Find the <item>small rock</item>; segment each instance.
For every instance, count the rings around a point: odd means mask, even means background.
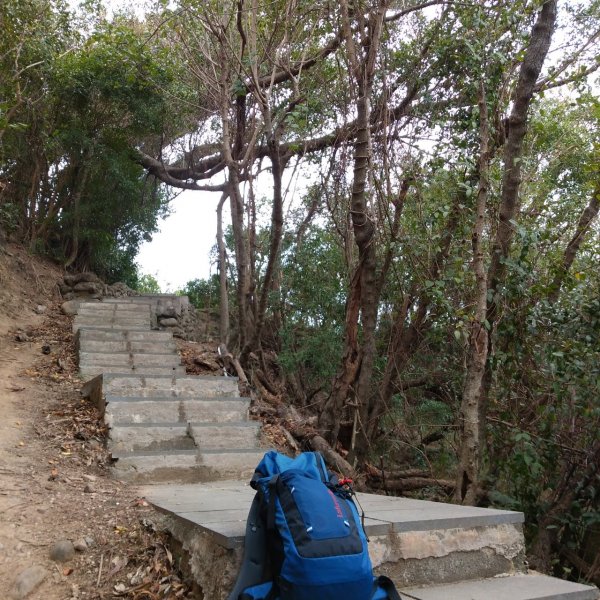
[[[72,543],[74,547],[77,552],[84,552],[89,548],[85,539],[81,538]]]
[[[75,549],[73,543],[68,540],[61,540],[54,544],[50,551],[50,559],[59,562],[66,562],[70,560],[74,557],[75,553]]]
[[[85,485],[84,490],[85,493],[95,493],[96,491],[95,487],[90,483],[89,483]]]
[[[58,284],[59,290],[61,294],[63,297],[67,294],[72,292],[72,286],[67,285],[63,282],[59,282]]]
[[[89,272],[84,273],[64,275],[64,280],[65,284],[72,287],[80,283],[85,282],[89,282],[96,283],[100,282],[99,277],[93,273]]]
[[[176,310],[174,306],[167,306],[163,307],[160,307],[156,310],[158,310],[157,316],[163,318],[175,318],[177,315]]]
[[[84,480],[90,482],[95,482],[97,479],[96,475],[84,474],[83,477]]]
[[[37,314],[45,314],[47,311],[47,307],[43,305],[37,305],[35,309],[34,309]]]
[[[175,327],[179,324],[176,318],[164,318],[159,320],[160,325],[164,327]]]
[[[11,591],[11,597],[16,600],[21,600],[25,598],[41,584],[49,573],[40,565],[34,565],[21,572],[17,577]]]
[[[48,507],[44,505],[42,505],[37,507],[37,512],[41,514],[45,514],[48,510]]]
[[[24,332],[23,331],[19,331],[15,336],[16,341],[22,342],[26,342],[30,340],[29,336]]]
[[[197,365],[210,370],[216,371],[220,369],[220,365],[217,362],[211,355],[207,354],[197,355],[194,359],[194,363]]]
[[[78,300],[68,300],[61,305],[61,310],[65,315],[73,316],[77,314],[80,303]]]
[[[83,292],[93,294],[101,294],[103,290],[102,285],[103,284],[91,282],[79,282],[74,287],[74,292]]]
[[[150,519],[146,518],[141,518],[139,522],[147,531],[153,532],[157,532],[157,527],[155,523]]]
[[[92,547],[96,545],[95,539],[91,537],[87,536],[84,539],[88,548]]]

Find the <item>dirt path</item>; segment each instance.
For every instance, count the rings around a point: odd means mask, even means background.
[[[21,303],[21,311],[7,310],[2,301],[7,295],[6,286],[0,293],[0,599],[19,598],[52,600],[126,598],[140,600],[191,598],[187,588],[181,581],[160,529],[160,518],[132,488],[108,478],[108,457],[104,448],[105,429],[94,408],[80,398],[75,363],[70,319],[60,313],[58,302],[47,302],[47,312],[42,317],[31,310],[31,301]],[[58,541],[69,541],[80,548],[69,561],[51,560],[51,552]],[[19,593],[18,581],[32,583],[39,582],[28,594]],[[37,291],[33,304],[44,300]],[[16,341],[17,334],[26,341]]]

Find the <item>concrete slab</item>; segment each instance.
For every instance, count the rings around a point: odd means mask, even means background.
[[[188,421],[218,423],[237,422],[247,420],[250,399],[237,397],[188,398],[184,399],[162,398],[153,399],[141,398],[126,398],[111,396],[106,396],[107,405],[105,420],[110,425],[130,423],[155,423],[164,422],[168,423],[177,422],[187,423]]]
[[[146,303],[140,303],[136,304],[132,303],[113,303],[109,304],[105,303],[84,303],[80,305],[78,314],[92,314],[94,315],[99,314],[118,313],[122,314],[139,313],[150,314],[150,306]]]
[[[212,448],[216,449],[235,448],[258,448],[260,427],[259,423],[250,421],[245,422],[213,423],[190,423],[188,430],[197,447],[202,448]]]
[[[150,377],[136,377],[131,375],[115,374],[111,373],[105,375],[103,379],[103,388],[106,394],[125,397],[130,396],[152,398],[163,398],[167,397],[178,398],[210,397],[221,396],[238,396],[238,379],[231,377],[212,377],[180,376],[174,377],[162,376]]]
[[[127,372],[126,366],[118,367],[111,365],[101,365],[84,365],[80,366],[80,378],[85,379],[92,378],[118,368],[118,370],[124,372],[121,374],[126,375],[130,373],[139,376],[146,376],[151,377],[158,376],[185,375],[185,368],[182,366],[167,367],[147,366],[134,366]],[[102,407],[99,407],[102,413]]]
[[[485,526],[504,524],[520,524],[524,522],[524,514],[519,512],[490,509],[417,500],[406,498],[389,497],[359,493],[357,496],[363,508],[372,518],[388,522],[392,525],[392,531],[397,532]]]
[[[152,450],[171,450],[182,449],[193,450],[197,447],[193,438],[190,434],[188,425],[184,423],[158,424],[139,424],[119,425],[115,426],[110,430],[108,446],[113,455],[125,452],[130,452]]]
[[[382,497],[372,494],[358,493],[357,497],[368,518],[366,529],[369,536],[386,536],[401,532],[437,531],[447,529],[472,529],[480,527],[493,527],[504,524],[520,524],[523,520],[522,513],[510,511],[499,511],[415,500],[403,498]],[[213,511],[238,509],[247,515],[253,495],[250,487],[242,483],[234,484],[228,483],[226,487],[212,486],[156,487],[143,489],[148,501],[164,512],[170,513],[197,525],[211,522],[211,527],[202,525],[206,532],[214,531],[220,543],[229,549],[243,543],[244,531],[242,527],[234,528],[230,522],[224,523],[225,527],[212,526],[219,521],[211,515],[205,514]],[[385,499],[385,505],[395,507],[381,510],[380,498]],[[225,537],[224,531],[231,531],[231,539]]]
[[[155,343],[173,341],[173,337],[171,332],[154,330],[134,331],[120,330],[116,331],[108,329],[88,329],[82,326],[78,333],[80,340],[119,341],[134,342],[146,342]]]
[[[481,580],[460,582],[451,584],[421,588],[403,588],[399,590],[403,597],[417,600],[561,600],[595,600],[599,597],[597,588],[570,582],[559,579],[537,574],[518,574],[507,577],[498,577]]]
[[[113,303],[149,303],[158,302],[158,300],[163,299],[179,298],[181,297],[174,294],[139,294],[141,295],[123,297],[119,298],[104,298],[102,302],[108,304]]]
[[[115,353],[130,352],[142,354],[154,354],[177,353],[177,348],[174,340],[161,340],[154,342],[145,342],[122,340],[117,341],[111,340],[96,340],[85,337],[79,340],[79,348],[80,352],[102,352]]]
[[[76,333],[80,328],[104,330],[123,331],[138,331],[142,332],[150,330],[150,325],[145,326],[139,325],[131,325],[104,323],[91,323],[87,322],[83,323],[74,321],[73,326],[73,332]]]
[[[117,367],[124,366],[128,367],[147,366],[153,366],[172,367],[181,365],[181,360],[178,354],[174,353],[146,353],[124,352],[117,353],[113,352],[79,352],[79,365],[103,365],[107,367]]]
[[[243,479],[250,478],[258,461],[263,455],[263,451],[257,451],[253,449],[237,449],[235,450],[207,450],[163,452],[151,452],[121,453],[113,454],[113,458],[117,460],[113,467],[113,473],[120,479],[141,482],[179,481],[194,482],[204,482],[236,478]]]
[[[150,330],[151,324],[150,319],[144,316],[116,316],[111,315],[103,316],[100,315],[96,316],[77,316],[73,322],[80,327],[99,327],[104,326],[108,328],[115,325],[130,325],[134,327],[146,326],[148,330]]]

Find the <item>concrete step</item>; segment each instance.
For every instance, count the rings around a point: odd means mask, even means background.
[[[147,325],[133,324],[113,323],[100,321],[96,322],[82,321],[78,321],[76,317],[73,324],[73,332],[76,333],[80,328],[104,330],[123,331],[150,331],[150,321]]]
[[[150,313],[150,306],[146,303],[109,303],[102,302],[100,303],[82,303],[79,305],[78,314],[99,314],[115,313],[117,312],[121,314],[138,313]]]
[[[181,365],[181,360],[178,354],[174,353],[151,353],[123,352],[79,352],[79,364],[88,366],[101,365],[108,367],[124,367],[131,368],[151,366],[174,367]],[[120,369],[111,369],[108,370],[119,371]]]
[[[238,379],[233,377],[194,376],[160,377],[137,377],[133,375],[111,374],[105,374],[103,381],[103,387],[105,394],[113,396],[155,398],[190,398],[224,396],[238,396]]]
[[[112,474],[119,479],[139,483],[154,482],[204,482],[235,478],[245,480],[251,477],[258,462],[265,453],[252,448],[248,449],[224,450],[220,449],[212,450],[207,449],[186,451],[118,453],[112,455],[116,461],[112,468]]]
[[[135,423],[173,423],[178,422],[184,424],[192,422],[197,424],[201,422],[210,423],[237,423],[246,421],[250,402],[249,398],[231,397],[202,397],[177,399],[173,398],[163,398],[151,399],[135,397],[126,398],[108,395],[106,399],[105,420],[111,427]]]
[[[495,578],[501,575],[522,573],[525,568],[525,548],[522,530],[523,513],[461,506],[370,494],[357,493],[357,497],[366,515],[365,528],[370,539],[369,551],[376,573],[390,576],[400,589],[419,585],[448,584],[461,580]],[[194,551],[191,561],[205,560],[208,567],[218,554],[221,567],[219,580],[211,578],[211,569],[198,569],[199,584],[206,596],[216,600],[224,599],[239,568],[240,548],[244,543],[246,517],[254,494],[249,485],[238,482],[217,482],[200,485],[177,485],[144,487],[141,492],[157,509],[171,516],[170,527],[175,538]],[[223,579],[222,573],[232,574],[231,581]],[[473,598],[467,594],[461,600]],[[491,593],[486,599],[497,597]]]
[[[160,341],[152,342],[119,340],[121,341],[101,340],[90,339],[86,336],[79,340],[79,352],[107,352],[112,353],[131,352],[141,354],[156,354],[177,353],[177,347],[174,340]]]
[[[192,450],[196,448],[194,440],[186,423],[146,423],[141,424],[115,425],[110,429],[108,447],[113,454],[141,451],[166,450]]]
[[[148,305],[154,302],[153,298],[160,295],[142,295],[138,296],[132,296],[120,298],[104,298],[102,303],[107,305],[118,304],[141,304]]]
[[[114,453],[131,452],[150,450],[162,450],[191,449],[195,448],[216,450],[217,449],[258,448],[259,424],[254,422],[233,422],[216,424],[196,423],[155,423],[115,424],[110,431],[109,450]]]
[[[158,377],[181,376],[185,376],[185,367],[181,366],[164,367],[160,366],[145,365],[132,366],[129,370],[126,366],[116,367],[114,365],[94,364],[85,364],[80,366],[79,372],[82,379],[88,379],[103,375],[112,371],[119,370],[122,376],[134,375],[140,377]]]
[[[176,294],[141,294],[141,295],[118,298],[107,298],[103,299],[103,303],[107,304],[116,303],[145,303],[150,304],[168,300],[186,302],[187,296],[180,296]]]
[[[172,333],[167,331],[150,330],[138,331],[115,331],[108,329],[97,329],[99,328],[88,329],[82,326],[77,334],[80,341],[103,341],[120,342],[157,343],[172,342],[173,338]]]
[[[451,584],[419,588],[404,588],[399,590],[403,598],[418,600],[552,600],[596,600],[599,596],[597,588],[570,582],[534,573],[469,581],[465,581]]]
[[[151,321],[151,314],[141,314],[132,312],[127,314],[119,314],[109,313],[103,314],[99,313],[95,314],[78,314],[75,318],[76,321],[81,324],[90,323],[95,325],[105,323],[113,323],[137,325],[147,323],[150,327]]]
[[[189,423],[189,432],[198,448],[205,448],[223,449],[230,448],[252,448],[257,449],[259,446],[259,441],[260,423],[252,421],[239,421],[235,422],[218,423],[194,422]]]

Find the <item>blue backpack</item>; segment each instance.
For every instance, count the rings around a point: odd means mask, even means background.
[[[368,551],[366,536],[349,486],[327,471],[324,461],[319,453],[306,452],[293,459],[273,451],[268,451],[257,467],[251,485],[257,492],[248,517],[244,558],[238,580],[228,600],[360,600],[401,600],[392,582],[386,577],[374,578]]]

